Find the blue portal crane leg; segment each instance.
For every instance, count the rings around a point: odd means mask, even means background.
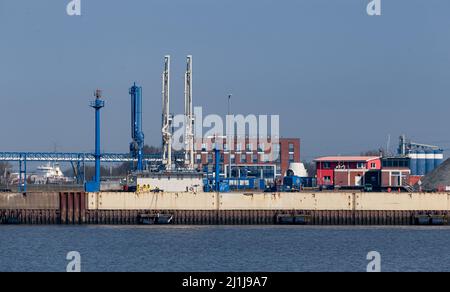
[[[23,189],[23,179],[22,175],[23,177],[22,166],[22,160],[20,160],[19,163],[19,187],[18,185],[19,192],[22,192],[23,191],[22,187]]]
[[[23,192],[26,193],[27,191],[27,161],[25,156],[24,165],[24,181]]]
[[[84,161],[78,161],[77,164],[77,183],[81,184],[82,182],[84,185],[85,181],[84,164]]]
[[[220,149],[217,148],[219,147],[216,147],[215,152],[215,184],[216,192],[220,192],[220,155]]]
[[[19,192],[27,193],[27,160],[26,155],[21,155],[21,158],[19,162]]]
[[[84,184],[84,178],[83,180],[84,174],[82,167],[82,164],[81,160],[77,160],[79,161],[72,161],[70,162],[72,166],[73,172],[74,170],[74,176],[75,174],[77,184]]]
[[[85,160],[83,160],[82,165],[82,180],[84,185],[86,181],[86,173],[85,169],[86,171],[85,164]]]

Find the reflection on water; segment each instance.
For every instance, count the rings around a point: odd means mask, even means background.
[[[69,251],[77,251],[81,253],[82,271],[291,271],[365,271],[367,264],[366,256],[369,251],[378,251],[382,255],[382,271],[450,271],[450,254],[447,247],[450,242],[450,227],[355,227],[341,226],[337,227],[295,226],[82,226],[0,226],[0,271],[65,271],[67,263],[66,256]]]

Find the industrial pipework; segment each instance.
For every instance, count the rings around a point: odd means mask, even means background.
[[[100,163],[101,155],[101,148],[100,141],[101,136],[100,117],[100,109],[104,107],[105,103],[102,97],[102,91],[97,89],[94,95],[96,99],[92,101],[90,106],[95,109],[95,151],[94,155],[95,161],[95,173],[94,180],[90,182],[87,182],[85,188],[87,192],[100,192],[100,173],[101,167]]]
[[[130,150],[131,156],[137,160],[136,170],[140,172],[143,171],[143,156],[144,138],[144,134],[142,130],[142,87],[138,87],[135,82],[134,85],[130,88],[129,93],[131,96],[131,131],[132,141],[130,144]]]

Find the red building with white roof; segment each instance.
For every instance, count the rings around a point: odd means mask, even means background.
[[[320,186],[356,187],[360,187],[365,185],[366,173],[373,171],[380,171],[382,167],[381,157],[373,156],[331,156],[329,157],[322,157],[315,160],[317,172],[317,184]]]

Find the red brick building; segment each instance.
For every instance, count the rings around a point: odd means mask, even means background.
[[[333,156],[329,157],[323,157],[315,159],[317,171],[317,182],[318,186],[327,187],[331,186],[339,188],[360,188],[368,185],[378,189],[386,189],[400,187],[409,187],[410,177],[409,160],[402,158],[384,158],[376,156]]]
[[[317,171],[317,184],[320,186],[356,187],[364,186],[365,182],[366,173],[370,171],[378,171],[382,169],[381,157],[371,156],[332,156],[330,157],[322,157],[315,160]]]
[[[300,162],[300,139],[296,138],[281,138],[276,143],[268,139],[258,139],[246,138],[244,139],[235,139],[233,149],[229,150],[227,139],[220,139],[220,144],[219,148],[223,150],[221,160],[221,173],[223,177],[229,177],[229,172],[230,158],[231,162],[232,177],[250,176],[267,179],[268,181],[283,177],[286,173],[289,167],[290,163]],[[211,168],[214,164],[215,159],[214,154],[215,143],[214,139],[201,139],[196,141],[195,146],[195,167],[199,170],[205,170],[205,166]]]

